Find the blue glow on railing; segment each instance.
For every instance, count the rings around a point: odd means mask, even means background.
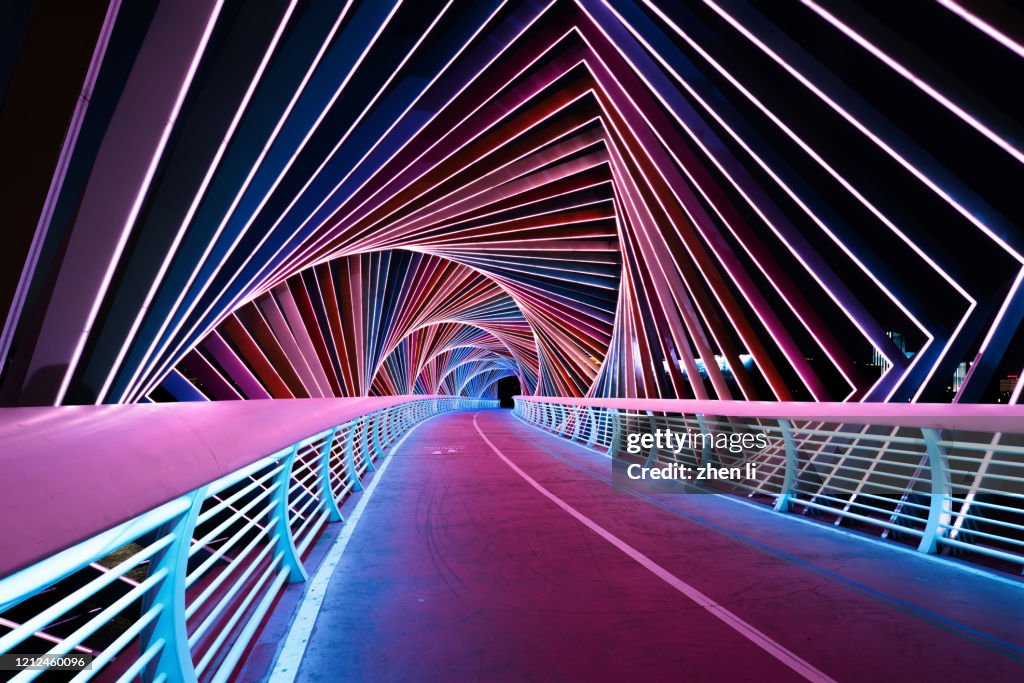
[[[623,432],[631,428],[652,432],[659,427],[707,433],[710,429],[729,430],[737,426],[766,434],[771,447],[735,457],[758,464],[759,480],[734,488],[745,488],[744,497],[768,505],[781,512],[798,511],[836,526],[846,521],[885,539],[898,535],[911,538],[922,553],[969,551],[970,559],[991,558],[1019,573],[1024,562],[1024,423],[1011,434],[968,429],[969,420],[949,436],[934,428],[872,424],[871,419],[723,417],[664,412],[653,402],[654,410],[625,410],[589,405],[583,400],[562,404],[557,399],[535,400],[516,398],[514,414],[528,423],[611,456],[623,453]],[[709,450],[684,449],[679,453],[652,447],[646,465],[680,463],[694,468],[709,462]],[[719,402],[720,415],[728,415],[728,402]]]
[[[0,653],[61,654],[77,649],[94,655],[92,669],[77,674],[73,680],[86,681],[115,663],[118,680],[129,681],[141,675],[148,681],[228,681],[284,584],[306,579],[303,558],[328,522],[343,522],[339,509],[350,495],[362,489],[361,478],[399,437],[416,424],[439,413],[465,409],[498,408],[498,400],[435,398],[407,402],[371,413],[313,435],[111,529],[97,531],[93,537],[0,580],[0,613],[9,631],[0,635]],[[13,681],[31,681],[44,671],[19,671]],[[121,622],[119,631],[98,640],[97,632],[109,629],[115,617]],[[59,622],[65,624],[58,637],[46,631]]]

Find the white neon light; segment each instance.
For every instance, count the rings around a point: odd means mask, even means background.
[[[134,372],[121,396],[132,400],[132,390],[140,375],[146,367],[158,342],[170,323],[212,249],[241,198],[290,114],[327,50],[353,2],[348,0],[343,8],[310,66],[274,128],[264,148],[259,154],[243,184],[228,210],[224,220],[218,226],[193,270],[143,357]],[[140,390],[141,395],[149,392]]]
[[[412,110],[415,105],[429,88],[435,82],[443,75],[450,66],[462,53],[468,46],[474,37],[482,31],[484,27],[497,12],[500,11],[500,6],[495,12],[490,15],[471,37],[459,50],[454,57],[452,57],[442,70],[441,70],[420,93],[406,109],[401,116],[396,119],[396,120],[388,130],[389,133],[394,127],[398,125],[408,112]],[[160,336],[166,328],[166,324],[161,330],[159,334],[154,338],[154,342],[147,353],[143,363],[140,364],[135,373],[131,382],[130,387],[135,385],[139,380],[140,375],[142,375],[144,370],[148,370],[151,363],[148,363],[149,358],[151,357],[155,346],[158,342]],[[367,158],[368,158],[386,136],[382,136],[380,140],[376,143],[371,148],[360,160],[349,173],[350,176],[363,162]],[[307,74],[307,76],[300,88],[304,87],[305,83],[308,79],[319,60],[320,55],[318,55],[318,58]],[[174,331],[172,332],[171,336],[175,335],[184,323],[183,321],[175,325]],[[169,364],[165,361],[157,372],[158,375],[163,374],[163,369]],[[145,387],[139,387],[135,393],[138,394],[146,393]],[[181,346],[180,342],[178,346],[175,351],[171,353],[172,360],[177,353]],[[164,351],[164,349],[169,345],[169,340],[163,343],[163,347],[165,347],[161,349],[161,355]],[[193,303],[188,310],[192,310],[198,301],[198,297],[193,302]],[[523,27],[522,31],[526,31],[529,27],[536,19],[536,16],[533,21],[532,20],[528,26]],[[288,111],[290,111],[290,107],[294,104],[294,102],[298,97],[299,92],[297,92],[290,106]],[[234,305],[238,301],[238,297],[234,298],[230,305]],[[553,3],[552,3],[545,7],[541,14],[549,8],[550,8]],[[322,48],[321,53],[326,50],[326,42]],[[320,118],[322,119],[326,114],[326,108]],[[156,381],[160,378],[158,376],[156,380],[150,380],[150,385],[154,381]],[[282,118],[281,122],[279,124],[279,128],[283,123],[284,119]],[[180,305],[180,296],[179,298],[179,303],[178,301],[175,306]],[[274,259],[272,258],[268,260],[268,263]],[[193,331],[197,325],[194,325],[192,329]],[[503,1],[502,6],[503,7],[505,3]],[[341,20],[339,16],[339,25]],[[497,55],[494,59],[498,59]],[[338,28],[336,24],[335,29]],[[275,136],[277,131],[275,129]],[[501,51],[504,52],[504,49]],[[348,75],[351,76],[351,73]],[[209,309],[206,311],[209,312]],[[307,221],[309,220],[307,217]],[[251,280],[249,284],[251,284]]]
[[[723,215],[702,186],[675,153],[672,146],[667,143],[642,110],[634,101],[587,39],[581,33],[581,39],[590,47],[592,52],[622,93],[633,105],[634,111],[647,123],[648,128],[675,162],[677,168],[683,172],[719,218],[727,227],[772,286],[851,387],[851,392],[846,398],[852,396],[857,390],[857,386],[827,348],[794,305],[763,266],[757,257],[735,231],[732,225]],[[802,257],[779,232],[775,226],[752,200],[739,188],[738,184],[713,156],[700,139],[682,119],[672,113],[680,125],[720,170],[741,193],[754,210],[765,222],[782,242],[833,300],[861,333],[871,342],[869,336],[854,315],[847,310],[828,287],[807,264]],[[665,176],[659,165],[653,164],[681,205],[684,204]],[[614,42],[588,12],[587,15],[592,24],[614,45]],[[727,265],[711,241],[706,239],[712,251],[723,266]],[[638,74],[660,100],[660,96],[637,69]],[[620,55],[632,66],[632,62],[620,51]],[[704,234],[704,227],[699,223],[694,223]],[[671,107],[662,100],[667,110],[671,111]],[[706,314],[698,308],[707,323]]]
[[[1019,162],[1024,163],[1024,154],[986,125],[912,72],[902,64],[880,49],[842,21],[812,0],[801,0],[801,2],[845,35],[913,84],[974,129],[1012,156]]]
[[[80,332],[54,401],[53,406],[61,405],[84,349],[87,339],[118,265],[122,253],[138,215],[187,93],[206,48],[225,0],[217,0],[209,17],[201,38],[188,69],[141,184],[96,293],[81,332]]]
[[[276,30],[229,126],[213,158],[184,219],[178,229],[152,282],[145,298],[98,394],[95,403],[99,405],[103,402],[136,334],[165,275],[177,254],[177,250],[202,201],[216,171],[272,57],[299,0],[291,0]],[[186,291],[189,286],[185,286],[182,291]]]
[[[842,242],[812,210],[718,114],[650,45],[628,21],[606,2],[608,8],[624,26],[701,106],[705,109],[804,212],[879,288],[930,340],[934,337],[913,314]],[[774,225],[722,165],[715,156],[681,119],[636,66],[629,57],[619,50],[638,76],[649,86],[652,92],[680,124],[692,139],[773,231],[812,276],[845,312],[845,307],[832,293],[830,289],[803,258],[776,229]],[[769,111],[762,107],[765,114],[792,137],[796,136]],[[691,42],[692,46],[714,66],[720,68],[718,64],[697,45]],[[870,342],[870,337],[852,314],[850,318]],[[740,84],[733,83],[740,91],[752,98]],[[872,342],[878,352],[888,358],[884,351]],[[808,153],[818,161],[817,155],[808,148]],[[726,77],[731,79],[731,75],[723,72]],[[760,107],[760,101],[752,100]],[[600,30],[600,25],[591,17]],[[796,137],[799,145],[803,142]],[[882,217],[883,223],[888,221]],[[688,40],[688,36],[681,34]]]
[[[994,40],[1024,59],[1024,47],[979,17],[952,0],[936,0],[939,4],[957,15]]]

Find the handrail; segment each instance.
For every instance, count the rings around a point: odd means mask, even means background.
[[[631,399],[524,396],[514,396],[515,400],[583,407],[641,411],[652,411],[677,414],[746,418],[819,420],[833,422],[863,420],[875,425],[1012,433],[1024,433],[1024,405],[986,404],[796,402],[699,400],[683,399]]]
[[[383,398],[228,402],[220,403],[13,409],[0,411],[0,465],[5,471],[0,483],[0,625],[0,653],[93,655],[92,668],[74,677],[84,681],[102,670],[105,678],[185,681],[228,680],[285,583],[305,580],[304,559],[328,522],[343,522],[341,508],[391,445],[418,422],[445,411],[497,407],[498,401],[437,396]],[[41,671],[19,672],[13,680],[33,680]]]
[[[238,401],[1,409],[0,419],[0,536],[6,549],[0,555],[0,577],[134,517],[309,436],[357,416],[427,397],[389,397],[337,399],[296,399],[284,401]]]
[[[969,554],[968,559],[1019,573],[1024,565],[1024,405],[782,403],[685,400],[601,399],[516,396],[515,415],[533,425],[606,454],[624,470],[642,462],[642,467],[681,466],[692,472],[703,471],[709,460],[743,475],[727,484],[681,481],[674,491],[696,490],[734,494],[770,505],[780,512],[794,512],[837,526],[841,524],[886,538],[913,542],[922,553]],[[644,454],[637,446],[646,431],[653,434],[667,428],[676,433],[761,436],[760,446],[726,450],[710,448],[702,438],[668,448],[660,439]]]

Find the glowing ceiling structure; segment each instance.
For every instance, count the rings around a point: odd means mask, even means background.
[[[64,17],[16,16],[21,56],[5,70],[0,140],[12,152],[34,150],[9,185],[8,263],[0,289],[6,320],[0,342],[3,402],[10,405],[442,393],[493,397],[498,379],[516,375],[524,392],[537,395],[882,401],[944,400],[957,366],[968,363],[953,400],[977,400],[1021,345],[1024,267],[1020,190],[1024,159],[1020,104],[1006,90],[1024,76],[1020,45],[991,22],[951,1],[866,9],[828,3],[663,2],[623,0],[403,2],[202,0],[187,14],[171,2],[122,3],[91,3]],[[67,48],[42,97],[33,56],[59,35]]]

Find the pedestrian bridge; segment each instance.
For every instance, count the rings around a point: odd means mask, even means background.
[[[408,397],[220,403],[13,409],[4,414],[0,522],[7,552],[0,560],[0,653],[87,655],[92,667],[82,672],[22,671],[13,680],[65,675],[68,679],[180,681],[655,680],[1020,680],[1024,672],[1024,538],[1020,522],[1021,426],[1020,407],[868,406],[517,398],[514,411],[498,410],[496,400]],[[619,460],[645,468],[752,465],[758,476],[737,481],[671,482],[655,488],[623,480]],[[767,447],[736,452],[717,447],[629,449],[630,435],[663,431],[762,435]]]
[[[0,680],[193,682],[306,681],[1024,681],[1024,127],[1021,22],[992,2],[749,2],[717,0],[94,0],[62,2],[4,2],[0,67]]]

